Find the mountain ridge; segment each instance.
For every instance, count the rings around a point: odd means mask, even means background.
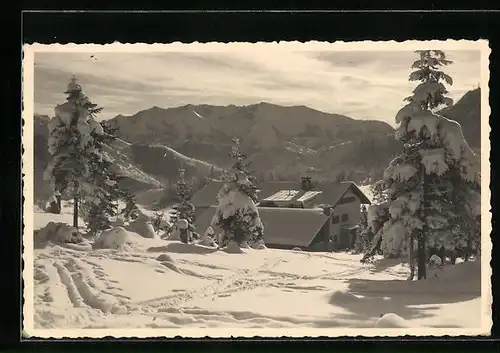
[[[338,114],[326,113],[303,105],[285,106],[264,102],[241,106],[232,105],[220,106],[203,104],[197,105],[189,104],[172,108],[152,107],[127,116],[120,114],[107,121],[118,128],[118,140],[110,147],[118,165],[127,166],[123,174],[129,174],[129,188],[142,189],[160,184],[169,186],[177,178],[178,168],[185,168],[187,177],[201,179],[212,173],[217,175],[231,164],[229,156],[234,136],[241,138],[243,152],[249,156],[252,171],[260,180],[285,180],[296,179],[303,175],[309,175],[316,179],[328,180],[344,178],[359,182],[367,178],[378,179],[392,158],[400,152],[402,146],[394,138],[395,129],[384,121],[366,119],[360,120]],[[468,92],[451,107],[440,110],[439,113],[461,124],[466,138],[472,147],[480,148],[480,88]],[[45,183],[39,175],[50,157],[46,148],[48,116],[35,114],[35,190]],[[150,178],[151,183],[141,184],[141,180]]]
[[[468,143],[477,150],[481,145],[481,88],[476,88],[465,93],[455,104],[450,107],[442,109],[439,113],[448,118],[457,122],[461,125],[464,136]]]
[[[340,149],[353,149],[347,144],[358,145],[360,140],[386,140],[383,144],[393,152],[397,150],[393,137],[394,129],[387,123],[376,120],[359,120],[339,114],[326,113],[304,106],[283,106],[265,102],[241,106],[232,105],[224,106],[189,104],[172,108],[153,107],[129,116],[119,115],[109,121],[117,128],[122,138],[135,144],[158,144],[169,146],[184,155],[227,168],[230,162],[228,157],[233,137],[240,137],[243,151],[247,154],[258,174],[265,179],[270,178],[296,178],[298,174],[308,173],[312,170],[324,169],[322,173],[316,173],[316,178],[330,178],[344,169],[353,169],[345,157],[344,164],[333,167],[335,160],[326,168],[318,168],[318,164],[322,164],[321,157],[317,157],[314,165],[310,165],[306,155],[314,154],[318,155]],[[368,174],[373,166],[368,163],[364,170],[357,171],[358,174]]]
[[[206,162],[186,157],[167,146],[147,146],[139,151],[140,147],[118,138],[111,143],[105,146],[105,150],[113,160],[113,168],[119,176],[119,183],[125,188],[134,193],[152,189],[161,189],[177,178],[178,174],[178,168],[185,167],[188,176],[201,179],[211,172],[220,173],[220,169],[216,167],[212,170],[211,165]],[[48,151],[48,124],[51,118],[46,115],[34,114],[34,155],[35,159],[34,178],[34,186],[35,200],[43,204],[52,195],[52,191],[49,182],[43,179],[43,173],[51,157]],[[169,166],[166,168],[152,168],[152,166]],[[161,150],[159,155],[155,153],[157,149]],[[148,164],[150,160],[154,162]],[[158,163],[160,159],[163,163]]]

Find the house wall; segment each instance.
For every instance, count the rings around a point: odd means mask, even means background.
[[[322,227],[312,241],[310,245],[311,246],[315,245],[315,244],[327,242],[329,239],[330,232],[331,226],[331,220],[328,220]]]
[[[270,243],[266,243],[266,247],[273,249],[288,250],[290,250],[297,247],[300,248],[302,249],[300,250],[307,250],[307,247],[302,247],[289,245],[275,244]]]
[[[311,243],[307,249],[309,251],[316,252],[314,251],[326,252],[334,250],[334,243],[329,242],[331,231],[331,219],[329,219],[323,226]]]
[[[358,224],[360,220],[361,203],[358,197],[349,190],[343,197],[345,198],[354,196],[355,200],[349,203],[343,204],[339,204],[334,208],[333,212],[332,221],[334,216],[339,216],[340,218],[339,223],[332,223],[330,229],[331,238],[340,237],[340,229],[343,227],[347,227],[354,226]],[[347,213],[348,217],[347,221],[342,221],[342,215]]]

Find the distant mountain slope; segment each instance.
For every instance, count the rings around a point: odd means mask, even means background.
[[[387,124],[380,121],[356,120],[342,115],[325,113],[302,106],[292,107],[286,107],[265,103],[260,103],[255,105],[243,106],[216,106],[202,105],[196,106],[190,105],[174,108],[165,109],[156,107],[139,112],[132,116],[119,115],[111,120],[119,127],[121,136],[126,140],[133,143],[158,143],[171,146],[181,145],[194,141],[201,143],[211,143],[215,142],[219,145],[229,144],[234,136],[245,137],[244,143],[257,149],[269,149],[282,147],[283,143],[295,139],[309,145],[310,148],[324,148],[324,141],[347,140],[364,135],[385,134],[394,130]]]
[[[229,153],[231,149],[231,139],[236,136],[242,138],[242,148],[251,161],[251,168],[257,177],[264,179],[296,179],[301,175],[307,174],[318,180],[329,180],[340,177],[360,182],[368,176],[379,178],[391,159],[401,151],[401,144],[394,139],[394,128],[381,121],[357,120],[342,115],[325,113],[303,106],[286,107],[265,103],[246,106],[231,106],[190,105],[166,109],[154,107],[130,116],[119,115],[109,121],[119,128],[119,139],[109,148],[109,152],[117,162],[116,167],[125,177],[122,182],[129,188],[137,191],[168,184],[177,178],[178,168],[186,168],[186,176],[200,178],[208,176],[212,172],[218,175],[222,169],[230,165]],[[441,110],[441,114],[460,123],[469,144],[477,150],[480,146],[480,89],[467,93],[451,107]],[[42,174],[50,157],[47,150],[47,124],[50,117],[35,115],[35,194],[41,197],[48,196]]]
[[[34,119],[34,194],[35,200],[47,200],[52,194],[47,182],[43,178],[43,173],[50,158],[47,145],[48,137],[48,132],[47,125],[50,120],[49,116],[35,114]]]
[[[114,167],[120,178],[120,184],[134,193],[150,189],[154,189],[174,183],[178,176],[178,168],[183,167],[186,171],[186,178],[196,178],[198,181],[212,173],[216,176],[220,174],[221,169],[209,163],[185,156],[169,147],[160,145],[138,144],[132,144],[119,138],[110,145],[106,146],[106,151],[114,160]],[[51,157],[48,152],[47,142],[48,138],[48,130],[47,125],[50,120],[48,116],[35,114],[34,119],[35,129],[34,133],[35,177],[35,199],[40,200],[45,200],[52,194],[47,182],[43,178],[43,173]]]
[[[128,155],[128,143],[118,140],[111,146],[107,146],[106,150],[115,161],[114,166],[121,177],[120,183],[132,191],[162,187],[161,183],[154,177],[146,173],[136,166]],[[48,129],[47,125],[50,120],[48,116],[34,114],[34,153],[35,163],[34,172],[35,178],[34,182],[35,200],[47,200],[51,195],[51,190],[47,181],[43,180],[43,174],[51,157],[48,151],[47,143],[48,139]]]
[[[125,140],[137,144],[156,144],[168,146],[189,157],[226,167],[229,162],[228,154],[231,147],[231,139],[236,136],[242,138],[242,147],[252,162],[252,167],[256,173],[269,178],[296,178],[298,173],[314,174],[318,178],[331,178],[342,171],[347,170],[352,173],[366,176],[373,169],[379,169],[387,164],[400,147],[393,137],[394,129],[389,125],[380,121],[356,120],[342,115],[325,113],[304,106],[286,107],[265,103],[246,106],[231,106],[190,105],[166,109],[155,107],[130,116],[119,115],[110,121],[118,127],[120,136]],[[362,148],[372,145],[383,146],[374,152],[379,154],[375,155]]]
[[[204,161],[198,160],[193,158],[187,157],[171,148],[167,146],[159,145],[135,144],[136,145],[129,144],[129,154],[134,162],[144,171],[159,178],[173,181],[176,180],[179,174],[179,168],[185,169],[186,177],[190,178],[194,177],[198,178],[203,177],[207,177],[212,171],[216,176],[221,172],[220,168]]]
[[[468,92],[452,106],[444,109],[440,111],[440,114],[450,119],[458,122],[462,127],[463,133],[465,138],[471,147],[475,149],[479,149],[481,145],[481,93],[480,88],[478,88]]]

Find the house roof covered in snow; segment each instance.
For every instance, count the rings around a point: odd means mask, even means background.
[[[319,188],[314,188],[308,191],[301,189],[301,182],[289,182],[274,181],[270,182],[265,182],[257,184],[259,190],[258,194],[259,200],[263,200],[271,198],[279,198],[285,191],[287,202],[299,201],[297,202],[306,201],[312,199],[316,205],[325,204],[335,206],[346,192],[350,191],[356,195],[360,200],[362,204],[371,204],[369,199],[357,185],[353,182],[330,183],[321,185]],[[203,188],[193,195],[191,202],[197,207],[203,207],[214,206],[217,202],[216,198],[219,191],[224,183],[220,181],[212,181]]]
[[[314,239],[323,226],[330,218],[324,214],[323,209],[295,209],[291,208],[259,207],[259,214],[264,227],[264,237],[266,244],[303,247],[308,247]],[[197,233],[204,234],[210,224],[217,207],[211,206],[197,218],[196,223]],[[219,230],[215,229],[216,233]]]

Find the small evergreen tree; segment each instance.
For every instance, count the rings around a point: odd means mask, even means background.
[[[246,156],[240,152],[240,142],[236,137],[233,141],[233,147],[230,156],[234,162],[232,168],[224,173],[224,184],[217,196],[218,206],[211,224],[218,226],[222,229],[223,233],[222,242],[218,245],[221,247],[231,240],[242,246],[249,243],[256,247],[264,247],[264,228],[260,218],[256,203],[258,202],[257,195],[257,189],[254,184],[248,177],[248,164],[246,161]]]
[[[160,208],[155,207],[153,210],[152,225],[155,232],[158,232],[161,228],[162,230],[162,226],[164,218],[164,212],[159,209]]]
[[[106,122],[101,122],[103,134],[98,134],[92,133],[95,149],[89,161],[90,170],[90,174],[89,178],[94,186],[92,197],[88,197],[83,203],[89,210],[86,219],[87,224],[90,233],[94,235],[98,232],[107,229],[111,227],[111,219],[118,216],[118,201],[125,200],[132,197],[128,192],[120,187],[118,181],[118,176],[112,167],[114,162],[105,150],[116,140],[117,128],[113,127]],[[134,202],[133,206],[136,207]]]
[[[125,202],[125,207],[120,213],[125,221],[135,220],[138,216],[138,210],[139,212],[137,205],[135,201],[135,197],[131,193],[124,191],[123,194],[123,199]]]
[[[355,249],[354,249],[356,253],[368,253],[373,235],[368,226],[367,207],[364,205],[362,205],[360,215],[360,220],[358,226],[356,237]]]
[[[49,123],[49,131],[48,148],[52,158],[45,171],[45,178],[51,181],[56,193],[73,199],[73,226],[78,229],[78,222],[79,200],[93,193],[93,184],[89,181],[91,172],[90,159],[94,157],[97,152],[95,146],[94,137],[104,134],[102,127],[94,118],[102,109],[91,102],[84,92],[74,76],[70,82],[65,93],[67,102],[55,108],[55,116]]]
[[[389,224],[390,216],[388,206],[388,201],[377,203],[368,207],[367,212],[367,229],[368,237],[371,241],[367,248],[367,250],[361,261],[362,262],[368,262],[372,261],[374,256],[381,253],[382,234],[385,230],[384,225]]]
[[[181,168],[179,170],[179,176],[176,185],[176,198],[177,204],[173,207],[174,211],[172,215],[171,220],[174,224],[179,220],[183,219],[188,222],[189,230],[194,233],[195,227],[196,218],[195,207],[190,201],[191,194],[192,190],[192,186],[186,181],[185,176],[185,169]],[[188,239],[185,241],[189,241]]]
[[[209,174],[207,178],[208,181],[216,179],[215,178],[215,168],[213,164],[210,168]]]
[[[474,154],[463,137],[460,125],[434,113],[434,110],[444,104],[451,105],[453,101],[445,96],[447,91],[441,80],[452,85],[452,79],[438,68],[451,63],[442,51],[432,50],[417,51],[420,58],[411,66],[416,70],[410,74],[410,81],[420,81],[412,96],[405,98],[408,104],[397,113],[396,121],[399,125],[396,132],[396,139],[403,143],[403,152],[391,162],[384,175],[385,196],[388,200],[385,206],[388,211],[389,218],[385,220],[381,229],[376,235],[372,249],[380,248],[386,256],[393,257],[409,254],[410,267],[413,275],[414,248],[417,244],[418,279],[426,279],[427,249],[431,246],[442,246],[455,249],[462,236],[460,232],[453,230],[454,224],[458,216],[455,201],[459,195],[468,194],[475,179],[477,166]]]
[[[88,211],[87,215],[85,219],[90,234],[94,235],[101,231],[111,227],[111,218],[116,217],[118,208],[117,201],[121,195],[121,191],[116,181],[114,173],[110,170],[112,162],[105,158],[99,160],[95,155],[91,160],[91,175],[94,186],[92,197],[87,197],[82,204],[87,207]]]
[[[248,174],[248,171],[249,163],[247,160],[247,156],[243,153],[242,153],[240,149],[241,147],[241,142],[239,138],[233,138],[232,141],[233,142],[231,151],[229,155],[233,163],[232,169],[243,173]]]
[[[343,170],[338,173],[337,174],[336,178],[335,179],[337,183],[339,183],[345,181],[346,181],[346,172]]]

